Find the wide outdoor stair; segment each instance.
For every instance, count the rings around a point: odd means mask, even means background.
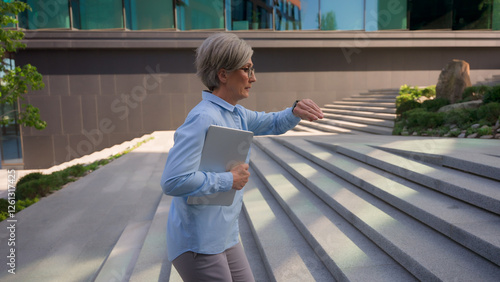
[[[367,92],[325,105],[322,109],[325,115],[325,118],[316,122],[301,121],[294,131],[338,133],[359,134],[370,134],[391,135],[393,129],[396,109],[395,104],[396,97],[399,95],[399,89],[381,89],[379,90],[371,90]]]
[[[251,158],[252,180],[247,186],[244,199],[245,213],[250,223],[271,281],[497,281],[500,276],[500,169],[497,156],[458,156],[454,158],[407,150],[404,145],[392,147],[374,143],[366,145],[366,138],[362,136],[331,135],[312,137],[276,137],[256,138]]]
[[[500,75],[493,75],[492,77],[488,78],[485,79],[485,80],[478,83],[475,85],[486,85],[491,86],[500,85]]]
[[[463,148],[472,146],[478,140],[460,140],[451,144],[448,139],[401,138],[373,135],[367,140],[366,135],[338,134],[304,136],[256,137],[251,152],[250,171],[252,176],[245,188],[243,211],[240,217],[241,240],[257,281],[499,281],[500,271],[500,167],[497,141],[482,140],[481,152],[463,152]],[[166,258],[165,231],[171,197],[163,195],[158,198],[156,210],[148,216],[132,219],[95,277],[94,281],[182,281]],[[156,168],[152,174],[161,176],[161,168]],[[159,185],[152,181],[146,185]]]

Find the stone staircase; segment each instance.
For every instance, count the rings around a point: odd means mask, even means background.
[[[301,121],[299,125],[293,130],[314,133],[322,132],[337,133],[360,134],[368,134],[391,135],[393,128],[396,115],[395,100],[399,93],[399,89],[382,89],[378,90],[371,90],[366,93],[362,93],[358,95],[325,105],[322,109],[325,115],[325,118],[316,122]]]
[[[500,273],[500,154],[496,140],[455,140],[409,137],[381,136],[373,135],[367,140],[366,135],[339,134],[312,136],[255,137],[250,163],[252,176],[245,189],[244,205],[240,220],[241,238],[257,281],[498,281]],[[165,230],[171,197],[160,195],[155,213],[147,219],[132,221],[125,229],[93,281],[182,281],[174,269],[166,259]]]
[[[497,281],[500,276],[500,170],[498,156],[457,154],[451,158],[436,152],[429,155],[430,150],[414,151],[429,144],[444,150],[450,143],[445,140],[414,139],[409,143],[396,138],[389,140],[371,136],[368,142],[365,136],[331,135],[312,137],[277,137],[257,138],[251,161],[252,174],[257,176],[247,188],[244,200],[245,210],[267,267],[271,281],[334,281]],[[498,145],[493,142],[483,143],[491,149]],[[280,213],[285,213],[288,218],[279,218]],[[274,245],[277,237],[281,240],[278,246]],[[302,240],[298,239],[295,233],[301,233]],[[452,150],[472,142],[465,142]]]
[[[478,83],[475,85],[484,85],[491,86],[500,85],[500,75],[494,75],[490,78],[486,78],[485,80]]]

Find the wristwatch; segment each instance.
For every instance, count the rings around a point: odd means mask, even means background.
[[[293,105],[292,108],[292,114],[294,110],[298,103],[299,102],[302,100],[296,100]]]

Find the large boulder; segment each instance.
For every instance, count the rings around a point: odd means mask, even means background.
[[[458,101],[462,100],[462,95],[465,89],[466,88],[471,86],[470,75],[470,68],[468,63],[462,60],[457,60],[455,59],[446,65],[446,66],[442,71],[439,77],[438,82],[436,86],[436,98],[444,98],[449,100],[451,104],[455,103]]]

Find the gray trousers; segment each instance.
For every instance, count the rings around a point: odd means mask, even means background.
[[[199,281],[237,281],[246,282],[255,281],[250,267],[242,246],[240,242],[234,246],[219,254],[211,255],[200,254],[192,252],[185,252],[178,257],[172,262],[184,282]]]

